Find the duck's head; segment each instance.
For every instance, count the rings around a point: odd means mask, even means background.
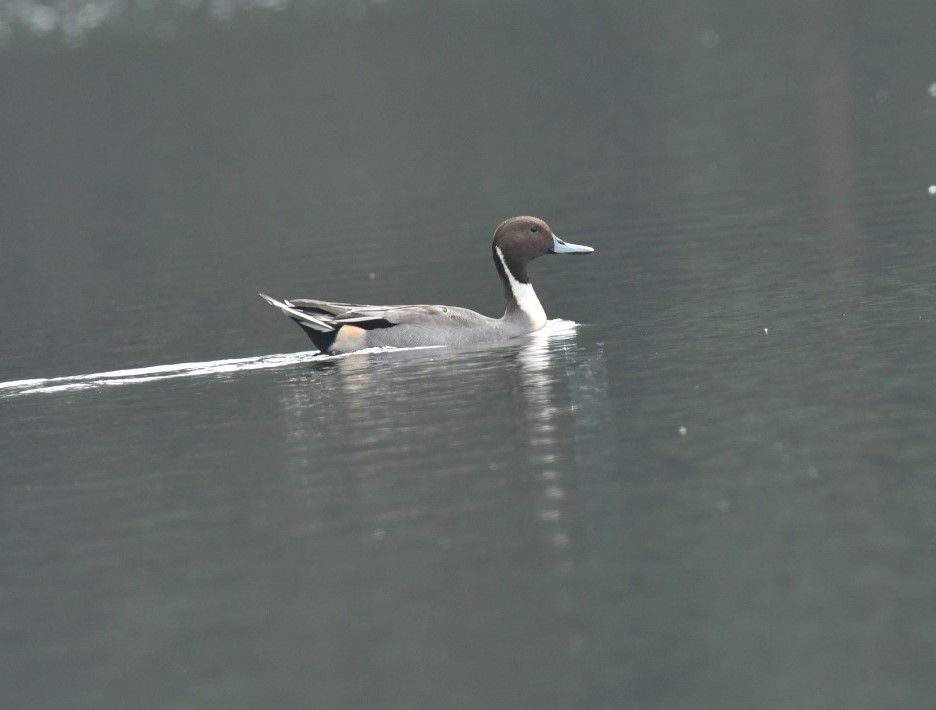
[[[590,247],[568,243],[556,236],[548,224],[541,219],[529,216],[518,216],[506,220],[499,225],[494,234],[492,246],[495,262],[500,273],[505,267],[512,277],[521,283],[530,283],[527,271],[527,264],[534,259],[547,254],[586,254],[595,251]]]

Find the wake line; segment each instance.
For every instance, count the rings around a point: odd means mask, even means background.
[[[337,360],[352,355],[362,355],[397,350],[420,350],[426,347],[403,348],[375,347],[338,355],[328,355],[315,351],[278,354],[202,362],[184,363],[118,370],[92,374],[19,380],[0,383],[0,398],[32,394],[39,394],[92,389],[101,387],[142,383],[175,378],[207,376],[235,372],[282,367],[308,362]]]
[[[184,363],[118,370],[108,372],[49,378],[27,379],[0,383],[0,397],[82,390],[110,386],[133,384],[174,378],[213,375],[241,371],[273,368],[319,360],[333,359],[318,352],[299,352],[297,353],[279,354],[201,362]]]
[[[315,351],[278,354],[200,362],[184,363],[118,370],[91,374],[18,380],[0,383],[0,398],[38,394],[85,390],[111,386],[134,384],[177,378],[207,376],[234,372],[281,367],[309,362],[334,360],[350,356],[402,350],[434,349],[441,346],[418,346],[405,348],[383,347],[368,348],[342,355],[328,355]],[[523,337],[538,340],[572,332],[578,326],[575,322],[558,319],[548,320],[542,329]]]

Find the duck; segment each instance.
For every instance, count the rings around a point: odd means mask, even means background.
[[[532,260],[548,254],[579,255],[595,252],[592,247],[569,243],[559,238],[544,220],[530,216],[516,216],[503,221],[494,232],[491,249],[496,269],[504,287],[506,306],[503,316],[494,319],[466,308],[441,305],[388,305],[380,306],[335,302],[312,299],[292,299],[279,301],[263,293],[258,296],[298,324],[320,352],[331,355],[344,354],[367,348],[384,347],[464,346],[512,339],[532,333],[543,328],[547,321],[545,312],[532,286],[527,267]]]

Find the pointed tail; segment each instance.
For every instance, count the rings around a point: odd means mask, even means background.
[[[336,338],[340,327],[295,308],[287,301],[281,302],[263,293],[258,293],[260,297],[268,303],[278,309],[298,324],[318,349],[324,353],[328,353]]]

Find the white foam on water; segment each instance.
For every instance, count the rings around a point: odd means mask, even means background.
[[[272,368],[328,358],[317,352],[299,352],[201,362],[183,363],[117,370],[113,371],[60,377],[27,379],[0,383],[0,397],[7,396],[83,390],[111,386],[134,384],[174,378],[207,376],[248,370]]]
[[[561,319],[552,319],[547,321],[543,328],[531,335],[546,335],[548,336],[563,333],[567,333],[575,329],[579,324],[573,321]]]
[[[409,348],[375,347],[340,355],[326,355],[316,351],[277,354],[200,362],[183,363],[116,370],[107,372],[47,378],[31,378],[0,383],[0,398],[4,397],[86,390],[114,386],[137,384],[186,377],[202,377],[244,371],[282,367],[308,362],[326,362],[352,356],[404,350],[414,350],[429,349],[423,347]],[[539,337],[568,332],[577,326],[574,322],[555,319],[547,322],[543,328],[532,335]]]
[[[86,390],[104,387],[135,384],[186,377],[201,377],[253,370],[283,367],[307,362],[328,361],[344,358],[349,354],[331,356],[312,351],[251,357],[135,368],[88,374],[48,378],[34,378],[0,383],[0,397]],[[399,348],[367,348],[349,355],[376,353],[397,350]]]

